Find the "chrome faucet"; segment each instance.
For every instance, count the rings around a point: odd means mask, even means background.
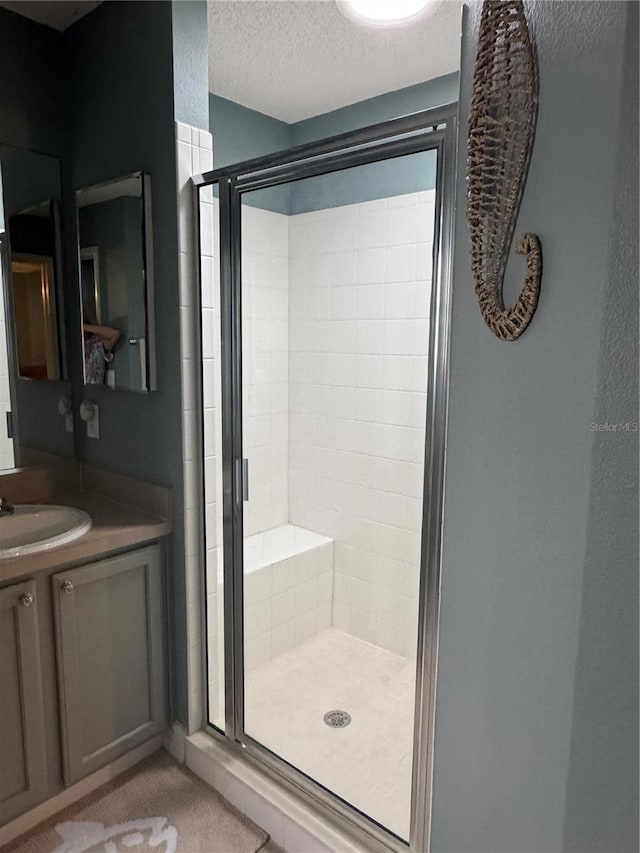
[[[0,497],[0,517],[13,514],[15,507],[7,503],[6,497]]]

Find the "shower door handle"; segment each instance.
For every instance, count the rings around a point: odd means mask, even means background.
[[[244,458],[236,460],[236,494],[238,503],[249,500],[249,479],[248,458]]]

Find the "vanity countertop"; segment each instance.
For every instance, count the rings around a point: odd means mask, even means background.
[[[36,573],[95,561],[115,552],[140,545],[160,538],[171,532],[172,528],[169,518],[152,514],[124,503],[88,491],[71,489],[56,494],[55,500],[49,499],[43,502],[75,507],[83,510],[91,516],[92,525],[89,531],[69,544],[46,551],[14,558],[0,560],[0,583],[19,579]]]

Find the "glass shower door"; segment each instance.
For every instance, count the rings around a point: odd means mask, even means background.
[[[242,454],[244,458],[243,565],[244,734],[402,839],[409,839],[423,507],[424,460],[437,166],[436,150],[426,150],[293,181],[241,194],[241,282]]]

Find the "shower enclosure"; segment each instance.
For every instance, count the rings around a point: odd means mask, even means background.
[[[212,734],[236,744],[279,778],[384,849],[428,849],[439,584],[439,561],[446,396],[455,107],[451,106],[410,116],[206,174],[196,181],[200,230],[203,508],[206,597],[207,718]]]

